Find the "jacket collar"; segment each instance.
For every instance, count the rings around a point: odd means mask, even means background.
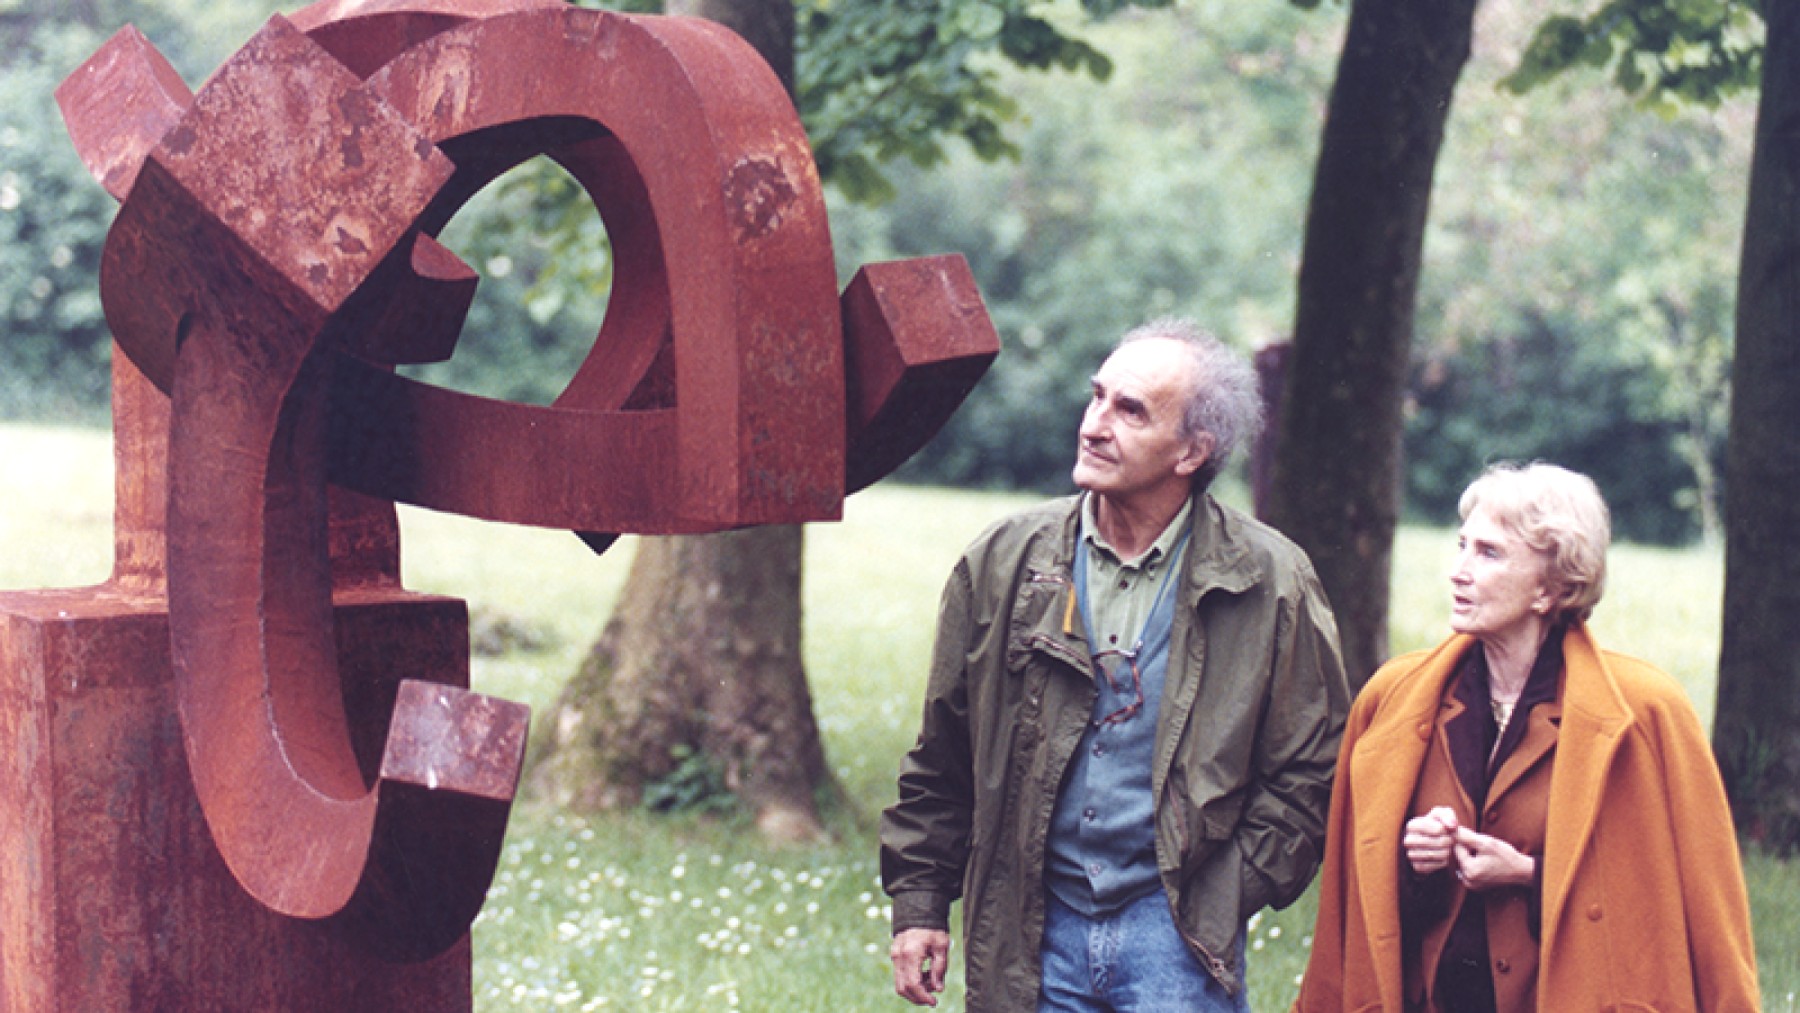
[[[1263,579],[1263,568],[1244,533],[1244,525],[1256,523],[1219,503],[1205,490],[1196,490],[1191,499],[1189,544],[1186,551],[1180,602],[1191,612],[1205,595],[1214,591],[1242,594]],[[1073,568],[1082,510],[1080,495],[1064,499],[1059,528],[1054,537],[1038,539],[1027,551],[1025,580],[1032,585],[1060,585],[1059,598],[1034,627],[1023,631],[1022,645],[1054,654],[1091,676],[1086,637],[1075,599]]]
[[[1197,490],[1192,501],[1191,538],[1187,553],[1186,576],[1187,603],[1194,606],[1207,594],[1216,590],[1234,594],[1245,593],[1264,579],[1263,567],[1252,553],[1250,540],[1245,537],[1243,526],[1251,522],[1243,515],[1224,506],[1203,490]]]
[[[1243,526],[1251,522],[1241,514],[1222,505],[1205,490],[1196,489],[1190,502],[1190,538],[1185,561],[1186,591],[1192,604],[1214,589],[1243,594],[1263,579],[1263,568],[1251,551],[1251,542],[1245,537]],[[1081,495],[1069,498],[1059,534],[1052,544],[1044,544],[1034,551],[1027,564],[1033,573],[1057,573],[1067,580],[1071,576],[1081,518]]]

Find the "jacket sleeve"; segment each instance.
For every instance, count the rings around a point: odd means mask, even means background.
[[[893,932],[912,928],[948,929],[950,905],[960,896],[969,849],[973,804],[973,766],[968,720],[967,662],[968,644],[973,625],[971,573],[966,559],[958,563],[943,593],[919,737],[900,765],[898,800],[883,813],[880,828],[880,862],[884,890],[893,898]]]
[[[1665,790],[1674,838],[1696,990],[1696,1009],[1709,1013],[1759,1010],[1759,989],[1746,888],[1732,819],[1721,779],[1706,734],[1685,697],[1666,706],[1660,743]]]
[[[1306,889],[1319,865],[1326,837],[1326,819],[1337,755],[1349,704],[1349,695],[1334,618],[1310,563],[1300,562],[1298,592],[1285,603],[1276,634],[1268,704],[1255,741],[1256,777],[1236,831],[1236,843],[1244,859],[1242,912],[1245,916],[1268,905],[1287,907]]]

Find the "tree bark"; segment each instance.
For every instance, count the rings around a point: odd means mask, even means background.
[[[1470,54],[1476,0],[1355,0],[1329,104],[1305,232],[1292,358],[1281,416],[1268,516],[1310,554],[1337,614],[1348,673],[1358,687],[1386,656],[1391,551],[1401,495],[1403,403],[1431,184],[1455,85]]]
[[[1740,831],[1785,854],[1800,850],[1800,699],[1800,651],[1795,648],[1795,616],[1800,614],[1800,441],[1800,236],[1800,7],[1771,3],[1763,8],[1767,37],[1739,285],[1726,476],[1726,568],[1723,629],[1714,742]]]
[[[705,801],[714,790],[730,791],[755,812],[758,824],[771,838],[804,839],[820,835],[817,795],[833,789],[800,656],[800,587],[801,527],[774,526],[720,534],[642,540],[616,609],[602,635],[546,720],[530,782],[534,793],[568,808],[591,811],[646,802],[668,806]]]
[[[712,535],[643,539],[610,623],[545,720],[529,785],[533,793],[573,808],[592,810],[648,801],[666,805],[703,801],[713,790],[729,791],[755,812],[758,826],[771,839],[807,839],[822,836],[818,799],[836,794],[813,711],[801,654],[800,578],[803,536],[799,526],[776,526]],[[791,95],[793,88],[794,12],[788,0],[671,0],[668,13],[712,18],[733,28],[762,53]]]

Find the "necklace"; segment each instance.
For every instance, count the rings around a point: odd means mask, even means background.
[[[1489,703],[1491,712],[1497,725],[1501,731],[1505,729],[1513,713],[1516,701],[1503,701],[1490,697]]]

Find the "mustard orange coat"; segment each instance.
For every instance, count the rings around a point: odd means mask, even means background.
[[[1545,831],[1538,1010],[1757,1011],[1759,1000],[1747,898],[1729,810],[1707,738],[1680,685],[1648,663],[1598,649],[1585,626],[1577,625],[1564,637],[1565,682]],[[1458,634],[1431,650],[1402,656],[1383,666],[1358,696],[1346,727],[1332,799],[1313,948],[1295,1010],[1305,1013],[1405,1010],[1398,896],[1402,830],[1446,684],[1474,640]]]

